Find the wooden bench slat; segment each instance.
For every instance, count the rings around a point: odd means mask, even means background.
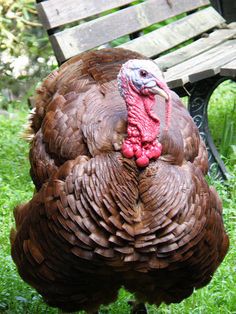
[[[211,29],[224,22],[223,17],[216,11],[211,7],[209,7],[185,17],[170,24],[166,26],[160,28],[147,34],[137,38],[131,41],[121,45],[119,47],[128,49],[133,50],[142,54],[148,57],[152,57],[157,55],[186,41],[198,35]]]
[[[162,56],[155,60],[159,67],[163,70],[165,70],[178,64],[187,60],[208,50],[235,36],[236,34],[236,29],[220,29],[215,31],[208,36],[200,39],[188,45],[170,53],[166,55]]]
[[[220,73],[221,67],[235,58],[235,52],[233,55],[232,51],[228,53],[222,58],[218,59],[214,64],[210,64],[208,68],[208,66],[207,63],[204,67],[200,67],[195,69],[195,73],[189,75],[189,82],[192,83],[211,77],[219,73]],[[236,52],[236,43],[233,48]]]
[[[177,15],[181,13],[190,11],[209,3],[209,0],[196,0],[192,1],[186,0],[182,0],[174,1],[171,7],[166,0],[147,0],[147,1],[99,18],[63,31],[50,36],[50,39],[59,62],[61,62],[79,53],[93,48],[118,38],[127,34],[129,34],[145,28],[153,24]]]
[[[165,77],[170,87],[173,88],[182,86],[187,83],[191,80],[191,82],[205,78],[214,75],[220,71],[220,67],[230,60],[235,59],[236,40],[231,40],[209,50],[203,53],[180,64],[171,68],[165,73]]]
[[[234,60],[228,63],[221,67],[220,71],[220,75],[224,76],[233,77],[231,78],[236,77],[236,57]]]
[[[193,67],[199,66],[204,66],[202,62],[211,62],[213,58],[222,58],[222,56],[228,53],[235,53],[235,51],[231,51],[232,47],[233,44],[235,40],[231,40],[216,46],[214,48],[210,49],[209,49],[203,53],[196,56],[171,68],[167,70],[169,77],[174,76],[180,75],[183,73],[183,69],[185,73],[190,72],[192,73]]]
[[[41,21],[46,29],[49,29],[64,25],[78,20],[84,19],[91,16],[102,13],[102,12],[123,6],[133,2],[133,0],[88,0],[84,1],[78,0],[66,0],[66,2],[63,0],[52,0],[48,1],[44,1],[37,4],[37,10]]]

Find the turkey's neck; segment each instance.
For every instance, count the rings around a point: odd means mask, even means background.
[[[150,142],[156,139],[159,133],[160,121],[158,117],[152,112],[152,108],[155,103],[155,98],[144,97],[138,96],[140,95],[135,95],[135,97],[128,97],[126,104],[127,104],[128,114],[128,124],[127,131],[128,137],[132,137],[132,130],[136,130],[134,137],[140,140],[141,144],[142,143]]]
[[[161,145],[157,139],[160,129],[160,122],[158,118],[151,109],[155,103],[155,97],[142,96],[136,93],[130,88],[129,93],[126,93],[124,96],[126,103],[128,112],[128,116],[127,137],[124,141],[122,147],[122,152],[125,157],[129,158],[136,157],[136,162],[138,166],[143,167],[148,166],[150,158],[156,159],[160,156],[161,152]]]

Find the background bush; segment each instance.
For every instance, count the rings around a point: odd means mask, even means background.
[[[29,0],[0,0],[0,71],[1,75],[0,86],[0,108],[8,109],[9,103],[18,108],[19,103],[19,99],[27,100],[28,96],[32,93],[37,82],[54,68],[57,64],[54,56],[46,33],[42,28],[37,16],[35,6],[35,1]]]

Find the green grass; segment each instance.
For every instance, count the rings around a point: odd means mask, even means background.
[[[20,134],[26,121],[27,113],[26,109],[14,111],[10,109],[14,117],[10,119],[6,117],[0,116],[0,204],[0,313],[12,314],[19,313],[39,314],[44,313],[58,313],[58,310],[51,308],[44,304],[41,297],[31,288],[21,280],[11,259],[9,237],[10,230],[13,225],[13,217],[12,210],[15,205],[27,201],[32,197],[33,187],[29,174],[28,151],[28,144],[20,138]],[[235,263],[236,236],[236,166],[229,157],[228,166],[231,172],[234,176],[224,185],[218,182],[214,182],[224,202],[224,218],[227,230],[229,234],[231,243],[230,249],[224,261],[217,271],[211,283],[205,288],[195,291],[191,297],[178,304],[168,306],[164,305],[157,309],[155,306],[148,306],[150,314],[179,314],[177,313],[185,314],[232,313],[236,313],[236,261]],[[222,122],[222,117],[225,110],[225,102],[232,103],[232,96],[229,100],[220,89],[218,90],[212,99],[210,107],[210,113],[211,127],[213,131],[213,135],[219,146],[222,133],[218,130]],[[132,299],[132,295],[123,290],[121,290],[117,301],[108,307],[102,307],[100,313],[105,314],[124,314],[129,313],[130,308],[127,302]],[[230,87],[226,84],[226,89],[232,87],[229,82]]]
[[[214,92],[211,98],[211,101],[209,105],[208,113],[210,130],[215,143],[219,151],[223,156],[227,156],[229,160],[225,160],[226,164],[236,162],[236,152],[233,148],[234,146],[236,150],[236,102],[235,83],[231,81],[224,81]]]

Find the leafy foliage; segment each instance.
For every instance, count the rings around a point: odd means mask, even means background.
[[[216,145],[226,164],[230,166],[231,164],[235,163],[236,159],[236,103],[235,82],[231,81],[226,81],[221,84],[213,94],[210,101],[208,113],[209,123],[210,129]]]
[[[55,58],[51,49],[47,35],[43,30],[37,16],[35,8],[35,1],[31,0],[22,0],[18,1],[10,0],[0,0],[0,71],[2,74],[2,78],[0,82],[0,107],[7,109],[6,104],[8,101],[17,100],[24,94],[27,99],[34,89],[36,82],[52,70],[56,63]],[[18,103],[13,102],[13,106]]]
[[[28,0],[22,1],[6,0],[2,0],[0,7],[1,16],[0,21],[1,28],[0,41],[1,42],[0,46],[1,50],[8,49],[11,54],[17,56],[22,54],[22,48],[25,52],[27,48],[37,49],[35,50],[30,50],[33,52],[37,52],[40,46],[39,46],[38,42],[33,42],[32,35],[29,37],[29,33],[33,27],[34,28],[33,33],[42,32],[39,26],[40,26],[36,16],[35,4],[34,1]],[[46,38],[43,39],[46,45]],[[42,36],[42,34],[38,34],[38,35]]]

